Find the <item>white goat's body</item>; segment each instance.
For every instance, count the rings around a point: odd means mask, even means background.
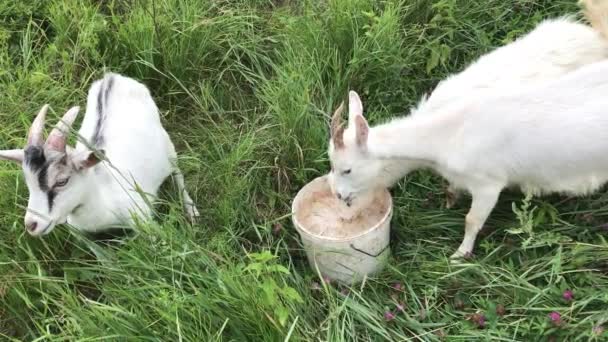
[[[372,128],[369,133],[368,148],[371,157],[400,159],[403,164],[413,159],[416,166],[424,165],[437,171],[453,185],[468,191],[473,195],[472,209],[467,216],[465,240],[459,249],[458,256],[471,252],[476,235],[494,206],[502,189],[508,186],[519,186],[526,192],[541,193],[559,192],[579,195],[591,193],[608,181],[608,72],[608,60],[586,66],[558,79],[505,94],[499,94],[482,99],[473,98],[442,108],[440,112],[403,118]]]
[[[483,56],[459,73],[455,74],[440,82],[430,96],[422,100],[410,115],[434,113],[464,98],[472,96],[482,97],[493,94],[499,94],[554,79],[586,65],[603,60],[608,58],[608,41],[600,31],[600,27],[594,28],[577,22],[571,17],[544,20],[531,32],[509,44],[498,48]],[[409,163],[387,160],[384,164],[387,186],[420,166]],[[455,191],[459,188],[457,184],[450,184],[448,197],[456,196]],[[448,200],[448,208],[452,205],[452,201]]]
[[[86,113],[79,134],[87,143],[78,142],[75,152],[87,150],[89,145],[96,149],[103,150],[108,161],[103,161],[88,171],[91,190],[79,209],[68,216],[68,223],[79,229],[87,231],[97,231],[118,225],[131,225],[134,216],[145,219],[150,217],[152,210],[150,205],[154,200],[160,186],[171,173],[180,171],[174,166],[176,159],[175,149],[168,135],[162,126],[157,108],[147,88],[142,84],[132,79],[115,74],[106,74],[103,80],[96,81],[89,91]]]
[[[565,192],[575,194],[585,194],[596,190],[608,177],[608,96],[608,60],[586,66],[570,74],[544,84],[522,89],[508,94],[499,94],[479,100],[471,99],[454,104],[428,116],[415,116],[399,119],[370,129],[369,147],[372,154],[384,158],[413,158],[446,174],[446,178],[458,185],[489,181],[505,185],[521,185],[526,190],[539,194],[543,192]]]
[[[604,2],[582,0],[586,8],[586,15],[593,28],[575,22],[568,18],[545,21],[529,34],[482,57],[462,72],[443,81],[428,99],[423,99],[411,115],[370,129],[364,117],[361,101],[355,92],[349,93],[349,125],[342,135],[334,113],[329,153],[332,169],[330,176],[333,191],[349,205],[359,193],[378,187],[391,186],[399,177],[419,168],[433,168],[450,182],[449,193],[459,189],[467,190],[472,196],[471,208],[466,217],[464,240],[453,257],[460,257],[472,252],[476,236],[495,205],[501,191],[508,186],[518,186],[524,191],[536,194],[558,192],[579,195],[593,192],[608,180],[608,83],[608,5]]]

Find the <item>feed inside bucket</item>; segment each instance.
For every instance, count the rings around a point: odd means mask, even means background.
[[[294,200],[292,210],[294,224],[300,235],[310,263],[313,268],[318,268],[323,275],[335,280],[346,283],[352,283],[361,279],[365,276],[374,274],[383,268],[389,253],[390,221],[392,214],[392,198],[387,190],[379,190],[356,198],[350,207],[335,197],[330,190],[327,176],[323,176],[314,180],[302,188]]]

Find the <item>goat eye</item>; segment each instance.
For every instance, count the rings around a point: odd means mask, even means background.
[[[57,181],[55,185],[57,187],[62,187],[66,185],[68,183],[69,179],[70,178],[65,178],[67,179],[62,179]]]
[[[343,175],[347,175],[351,173],[352,169],[346,169],[348,170],[344,170],[342,173]]]

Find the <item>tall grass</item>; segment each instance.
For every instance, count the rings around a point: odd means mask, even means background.
[[[28,195],[19,167],[6,163],[0,164],[0,336],[8,340],[70,341],[75,340],[249,341],[286,340],[322,341],[417,340],[583,340],[607,338],[594,335],[593,328],[608,322],[608,245],[603,224],[607,221],[606,197],[525,199],[518,193],[506,193],[490,219],[471,262],[455,268],[446,260],[462,239],[466,200],[453,210],[443,209],[443,181],[427,172],[417,172],[396,186],[390,265],[381,275],[351,289],[324,284],[309,267],[288,216],[290,201],[302,185],[328,170],[326,155],[329,116],[351,88],[363,94],[366,111],[374,124],[404,113],[440,80],[459,70],[480,55],[527,32],[542,19],[577,11],[575,1],[474,0],[404,1],[389,0],[273,1],[269,0],[21,1],[0,0],[0,148],[23,146],[29,125],[41,103],[51,103],[55,118],[71,105],[83,105],[87,87],[107,69],[145,81],[154,94],[165,124],[177,145],[188,185],[203,215],[200,223],[192,227],[185,222],[173,188],[165,187],[156,220],[141,225],[137,232],[108,241],[94,240],[64,226],[43,239],[33,239],[24,232],[22,218]],[[480,329],[466,318],[481,311],[487,318],[486,329]],[[402,302],[405,308],[389,323],[383,315]],[[554,326],[547,317],[553,310],[562,314],[562,326]],[[562,300],[564,289],[574,290],[574,302]],[[504,317],[494,313],[500,304],[507,309]],[[399,292],[390,287],[396,281],[405,284]]]

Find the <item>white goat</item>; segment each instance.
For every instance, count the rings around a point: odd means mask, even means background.
[[[605,59],[608,54],[608,44],[604,38],[608,30],[606,26],[606,4],[597,6],[590,0],[586,1],[588,18],[597,30],[563,19],[546,21],[525,37],[485,56],[461,73],[441,83],[427,102],[423,101],[413,115],[370,129],[364,117],[361,101],[355,92],[349,93],[349,125],[345,131],[340,124],[341,105],[332,118],[332,138],[329,145],[329,153],[332,169],[330,176],[333,191],[348,204],[360,193],[373,188],[390,186],[412,170],[426,167],[434,169],[448,179],[451,189],[463,189],[471,192],[474,200],[466,222],[465,239],[453,257],[459,257],[472,251],[476,236],[493,207],[502,188],[509,185],[518,185],[529,191],[558,191],[578,194],[591,192],[605,181],[608,171],[601,173],[606,164],[593,154],[606,147],[601,131],[595,129],[603,124],[597,104],[607,105],[601,94],[608,86],[608,77],[600,74],[608,71],[605,63],[585,67],[579,71],[581,66]],[[536,88],[530,92],[515,92],[520,85]],[[571,142],[570,149],[560,147]],[[559,78],[560,74],[569,74],[567,78]],[[574,165],[570,163],[586,163],[590,165]]]
[[[575,21],[569,17],[546,20],[539,24],[533,31],[513,42],[497,49],[481,57],[463,71],[440,82],[429,98],[421,101],[417,108],[412,111],[412,115],[434,112],[446,105],[473,94],[479,97],[496,92],[506,91],[525,85],[537,84],[558,77],[582,66],[608,58],[608,28],[606,22],[607,13],[606,4],[596,4],[591,0],[583,0],[587,10],[585,13],[593,28]],[[382,171],[383,178],[375,181],[378,186],[389,187],[412,170],[421,167],[412,163],[403,163],[398,160],[371,161],[369,166]],[[447,207],[451,208],[459,195],[458,189],[451,185],[447,189]],[[338,116],[334,115],[335,119],[332,124],[334,132],[339,126]],[[346,135],[352,134],[353,121],[351,116]],[[329,183],[335,185],[335,181]]]
[[[117,74],[107,73],[104,78],[93,83],[89,91],[86,112],[79,135],[86,143],[79,141],[74,150],[66,145],[67,134],[79,111],[78,106],[70,109],[49,135],[45,143],[42,136],[48,104],[42,108],[30,128],[26,147],[22,150],[0,151],[0,158],[21,163],[29,191],[29,199],[25,222],[26,229],[33,237],[47,234],[58,224],[66,222],[82,231],[95,232],[123,225],[132,225],[135,218],[148,219],[153,211],[150,205],[163,181],[172,174],[183,197],[185,209],[190,219],[194,220],[199,214],[184,185],[183,176],[176,164],[177,156],[173,144],[161,123],[158,110],[147,88],[135,80]]]
[[[355,134],[334,139],[332,154],[333,171],[339,183],[348,185],[348,192],[339,187],[338,195],[347,202],[354,200],[360,191],[382,174],[376,169],[369,169],[367,159],[399,158],[404,164],[413,161],[417,165],[433,169],[459,188],[467,190],[472,196],[472,206],[466,217],[465,237],[454,257],[463,256],[472,251],[476,236],[493,208],[502,189],[508,186],[520,186],[523,191],[535,194],[557,192],[578,195],[588,194],[596,190],[608,180],[608,96],[608,60],[589,65],[555,80],[507,94],[489,96],[484,99],[473,98],[456,103],[430,115],[408,116],[370,129],[362,115],[361,105],[355,92],[350,93],[351,106],[355,111]]]

